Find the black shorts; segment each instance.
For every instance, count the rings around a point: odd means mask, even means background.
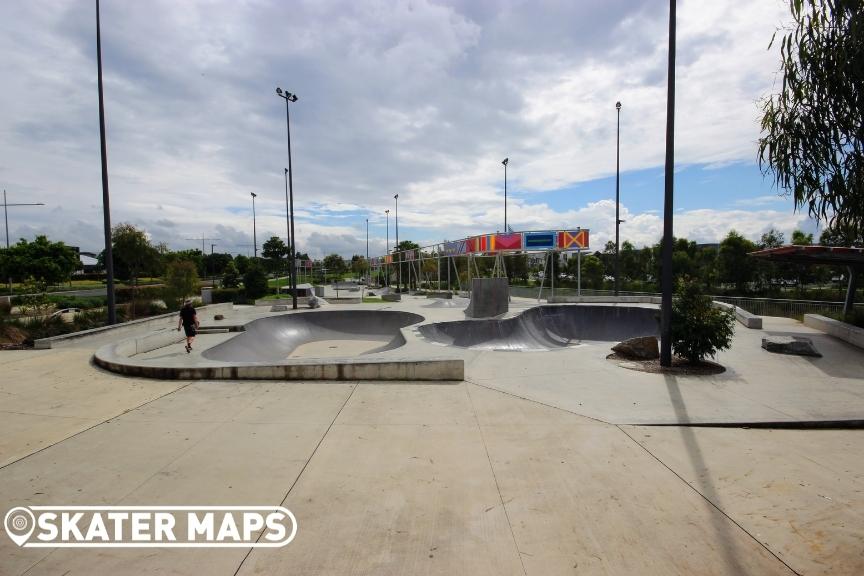
[[[184,324],[183,326],[185,333],[186,337],[192,337],[196,336],[197,333],[196,328],[194,324]]]

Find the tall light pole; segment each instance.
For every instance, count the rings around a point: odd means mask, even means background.
[[[370,219],[366,218],[366,280],[367,288],[370,280],[370,275],[371,269],[369,259],[369,220]]]
[[[10,247],[8,216],[8,207],[10,206],[14,207],[19,206],[44,206],[44,203],[8,203],[7,198],[6,191],[4,188],[3,195],[3,200],[5,224],[6,248],[8,251]],[[8,279],[10,296],[12,291],[12,280],[11,278]]]
[[[394,195],[395,203],[395,225],[396,243],[395,248],[398,249],[399,247],[399,241],[398,218],[398,197],[399,197],[398,193]],[[399,256],[399,262],[397,266],[397,293],[401,292],[401,253]],[[395,249],[394,252],[399,253]]]
[[[510,158],[505,158],[502,162],[504,169],[504,227],[503,231],[505,234],[508,232],[507,223],[507,166]]]
[[[99,0],[96,0],[96,29],[97,51],[98,106],[99,110],[101,164],[104,239],[105,243],[104,256],[104,261],[106,269],[106,276],[108,325],[116,324],[116,308],[115,295],[111,222],[107,162],[107,150],[103,91],[101,37],[100,10]]]
[[[286,118],[288,161],[288,166],[287,170],[290,201],[289,211],[290,227],[289,262],[290,267],[289,276],[289,281],[291,285],[292,299],[292,308],[297,309],[295,256],[296,254],[296,246],[294,229],[293,206],[293,183],[290,130],[290,118],[289,103],[298,101],[297,95],[284,91],[278,86],[276,90],[277,95],[285,100],[286,106]]]
[[[614,295],[618,297],[620,288],[620,224],[622,221],[620,219],[620,119],[621,101],[615,103],[617,114],[616,143],[616,212],[615,216],[616,220],[615,232],[616,238],[615,269],[615,276]]]
[[[296,310],[296,284],[295,277],[296,271],[295,252],[294,248],[295,244],[293,236],[293,193],[291,193],[290,180],[290,170],[286,167],[284,170],[285,179],[286,201],[286,228],[288,236],[288,245],[289,287],[292,294],[292,308]]]
[[[387,224],[386,227],[386,252],[388,256],[390,255],[389,238],[389,215],[390,209],[385,210]],[[388,289],[390,285],[389,270],[389,265],[386,268],[386,278]],[[387,264],[386,261],[385,259],[385,264]]]
[[[672,260],[674,160],[674,121],[675,99],[675,64],[676,42],[676,0],[670,0],[667,87],[667,112],[664,213],[664,232],[662,249],[661,316],[661,338],[660,365],[669,368],[672,364],[671,322],[673,279]]]
[[[255,199],[258,195],[251,191],[250,194],[252,199],[253,219],[253,257],[257,260],[257,239],[256,220],[255,203]]]

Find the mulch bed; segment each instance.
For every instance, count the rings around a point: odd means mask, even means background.
[[[715,375],[725,372],[726,368],[714,362],[706,361],[694,364],[685,359],[677,357],[673,357],[672,367],[667,368],[661,367],[659,359],[648,360],[632,359],[616,353],[612,353],[607,356],[607,360],[613,361],[623,368],[651,373],[657,373],[677,375]]]

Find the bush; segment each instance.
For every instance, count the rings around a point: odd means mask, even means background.
[[[712,305],[711,299],[702,293],[700,285],[688,278],[680,278],[676,286],[675,300],[673,300],[671,324],[672,347],[675,354],[693,363],[701,362],[707,357],[714,357],[718,351],[728,349],[731,344],[735,320],[733,312],[716,308]]]
[[[160,286],[140,286],[134,290],[134,297],[136,300],[155,299],[161,299],[163,294],[163,288]],[[121,303],[130,302],[133,298],[133,287],[124,286],[115,288],[115,297],[117,303]]]
[[[80,297],[59,295],[53,296],[49,294],[48,301],[54,304],[57,309],[73,308],[88,309],[102,307],[106,306],[107,302],[107,297],[102,296],[92,297]]]
[[[225,303],[229,302],[237,304],[243,304],[247,302],[243,290],[239,288],[223,288],[221,289],[214,289],[212,292],[212,303]]]
[[[192,261],[185,260],[171,262],[167,267],[165,279],[164,300],[168,308],[172,310],[177,309],[184,298],[193,294],[199,290],[199,280],[196,265]]]
[[[268,289],[268,283],[266,274],[258,263],[251,263],[243,276],[244,286],[244,292],[247,299],[252,300],[266,296]]]

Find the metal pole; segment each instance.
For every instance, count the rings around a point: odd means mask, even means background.
[[[616,102],[617,119],[616,138],[616,223],[615,229],[616,233],[615,274],[614,296],[618,296],[620,289],[620,214],[620,134],[620,116],[621,102]]]
[[[507,166],[509,162],[509,158],[505,158],[502,162],[504,166],[504,215],[504,228],[503,233],[508,233],[507,224]]]
[[[365,272],[367,287],[371,279],[371,271],[369,259],[369,222],[367,217],[366,222],[366,255]]]
[[[394,195],[395,203],[395,222],[396,244],[395,248],[398,249],[399,245],[398,215],[398,194]],[[397,271],[397,294],[401,289],[401,253],[399,256],[399,261]]]
[[[386,228],[386,255],[389,256],[390,254],[389,239],[389,209],[385,210],[387,223]],[[389,275],[390,271],[389,264],[385,257],[385,277],[387,284],[388,289],[390,285],[390,279]]]
[[[288,289],[292,289],[291,282],[291,246],[292,242],[291,235],[291,209],[288,198],[288,168],[282,168],[285,179],[285,233],[287,236],[286,240],[288,240],[288,256],[286,264],[288,265]]]
[[[111,225],[110,212],[110,200],[108,179],[106,134],[103,89],[102,66],[100,7],[99,0],[96,0],[97,69],[100,136],[101,169],[102,185],[104,241],[105,241],[104,260],[106,271],[107,305],[108,316],[107,321],[109,325],[116,324],[116,309]]]
[[[665,182],[664,215],[664,233],[662,251],[661,343],[660,358],[661,367],[670,367],[672,363],[671,321],[672,305],[673,276],[672,265],[673,212],[674,170],[674,128],[675,82],[676,24],[676,0],[670,0],[669,27],[669,42],[667,92],[667,118],[666,141]]]
[[[6,190],[4,189],[3,193],[4,209],[5,226],[6,246],[7,251],[10,247],[9,234],[8,215],[8,211]]]
[[[577,296],[581,296],[581,247],[577,252]]]
[[[256,224],[255,203],[256,193],[250,193],[252,198],[253,216],[253,257],[257,260],[257,235]]]
[[[289,248],[289,257],[291,270],[289,272],[289,281],[291,285],[292,299],[292,309],[297,309],[297,293],[295,262],[296,250],[296,243],[293,208],[293,182],[290,125],[289,98],[286,97],[286,121],[288,152],[289,209],[290,219],[291,244]],[[296,94],[294,97],[296,102]]]

